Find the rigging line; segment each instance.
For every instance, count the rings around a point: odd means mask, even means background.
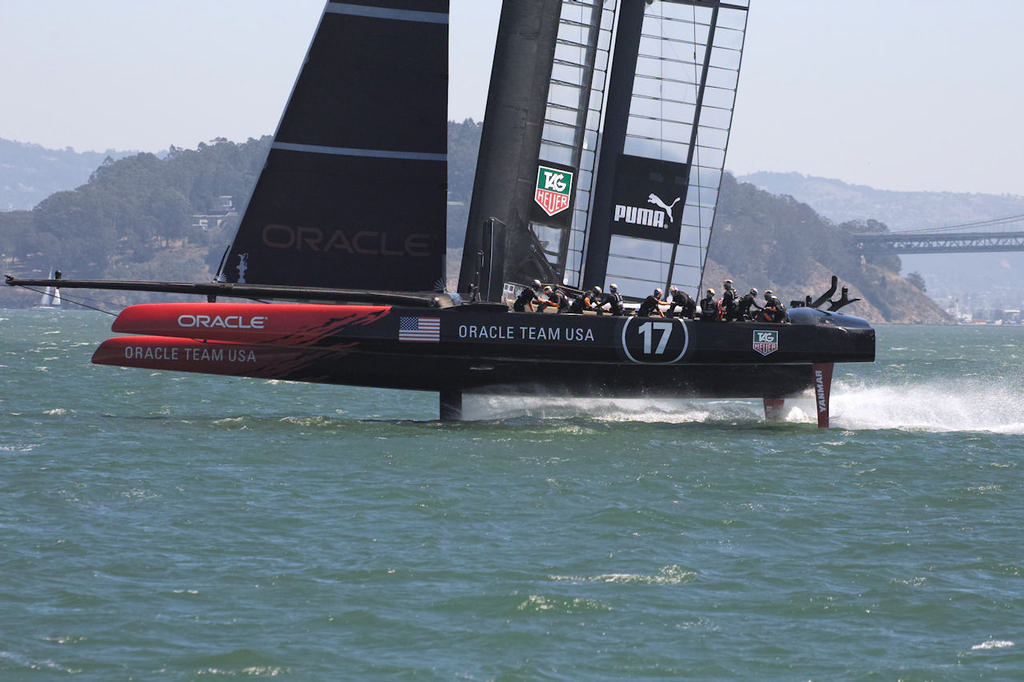
[[[66,303],[90,310],[96,311],[112,317],[117,317],[118,313],[111,312],[94,306],[89,305],[79,300],[69,297],[62,293],[61,296],[61,302],[62,304]],[[45,294],[45,289],[41,290],[31,286],[21,285],[17,285],[21,288],[41,295]]]
[[[699,268],[699,280],[695,296],[700,297],[703,286],[708,248],[710,244],[710,236],[708,240],[707,247],[703,246],[703,218],[701,188],[701,166],[699,136],[699,129],[701,117],[700,107],[697,106],[693,123],[696,133],[693,138],[694,148],[692,152],[693,163],[687,170],[688,175],[696,166],[695,174],[697,187],[697,195],[695,203]],[[700,76],[697,55],[697,29],[696,4],[691,6],[691,20],[693,55],[693,77],[694,99],[695,105],[699,103],[700,96],[699,91]],[[711,33],[709,28],[707,39],[711,41]],[[688,178],[687,187],[692,188]]]

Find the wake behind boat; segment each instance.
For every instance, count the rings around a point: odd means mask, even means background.
[[[457,295],[444,293],[448,8],[446,0],[422,0],[414,11],[398,0],[328,1],[253,195],[214,284],[60,282],[62,286],[186,291],[209,298],[205,303],[139,305],[125,309],[112,328],[123,336],[104,342],[92,358],[98,364],[439,392],[442,418],[460,418],[463,394],[561,394],[577,396],[762,397],[769,413],[781,399],[814,389],[821,426],[827,426],[832,364],[874,360],[874,330],[862,319],[818,309],[835,290],[780,322],[716,321],[657,316],[515,312],[505,296],[533,279],[573,292],[614,281],[631,301],[672,287],[699,293],[721,180],[745,33],[748,1],[508,0],[502,11]],[[215,302],[218,297],[243,297],[276,302],[246,303]],[[8,278],[11,285],[46,282]]]

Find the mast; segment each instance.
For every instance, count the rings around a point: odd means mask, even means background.
[[[498,300],[501,294],[500,285],[496,291],[487,286],[488,281],[502,281],[519,260],[530,260],[530,234],[526,225],[537,177],[537,167],[556,40],[561,0],[506,0],[502,6],[463,253],[458,291],[468,293],[479,274],[485,300]],[[479,255],[487,240],[503,240],[507,248],[504,263],[494,262],[495,273],[485,266],[483,273],[479,273]],[[539,278],[551,281],[553,273],[544,270],[543,260],[532,259]],[[509,231],[504,237],[500,225]]]

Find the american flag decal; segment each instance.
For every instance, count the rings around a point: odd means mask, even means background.
[[[439,318],[404,317],[400,317],[399,326],[399,341],[410,342],[435,343],[439,343],[440,339],[440,322]]]

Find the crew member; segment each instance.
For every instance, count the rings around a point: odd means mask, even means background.
[[[774,296],[772,290],[765,290],[764,295],[764,303],[754,320],[761,322],[772,322],[775,314],[775,307],[773,303]]]
[[[613,283],[609,285],[609,292],[605,297],[601,307],[607,306],[610,314],[619,316],[624,315],[624,304],[622,295],[618,291],[617,284]]]
[[[691,319],[694,317],[696,309],[696,302],[685,292],[680,290],[673,284],[670,288],[670,303],[667,316],[671,317],[676,316]],[[679,309],[678,316],[674,312],[678,305]]]
[[[751,288],[747,294],[739,298],[736,307],[736,320],[747,320],[752,319],[751,308],[762,309],[756,302],[756,297],[758,293],[757,288]]]
[[[546,296],[546,300],[540,300],[539,312],[544,312],[549,307],[555,308],[556,313],[564,312],[568,305],[568,297],[559,289],[546,284],[543,288],[543,292]]]
[[[513,310],[519,312],[525,312],[528,306],[531,312],[537,309],[534,307],[542,302],[537,298],[537,292],[541,287],[541,281],[534,279],[531,286],[524,286],[520,293],[513,304]]]
[[[720,317],[726,321],[731,321],[736,319],[736,305],[737,293],[733,287],[733,281],[730,279],[725,279],[723,286],[723,294],[720,303]]]
[[[757,316],[757,320],[763,322],[773,322],[780,323],[786,321],[787,315],[786,311],[780,300],[775,296],[771,290],[766,290],[764,294],[765,303],[761,310]]]
[[[713,288],[708,288],[705,296],[701,301],[701,319],[707,321],[714,321],[720,319],[720,312],[718,304],[715,300],[715,292]]]
[[[644,299],[640,305],[638,311],[638,316],[658,316],[663,317],[665,316],[659,305],[669,303],[662,300],[663,292],[660,288],[656,288],[653,293]]]
[[[786,308],[778,297],[773,294],[772,301],[774,309],[772,317],[772,321],[778,323],[789,322],[788,314]]]
[[[598,286],[594,286],[593,288],[575,299],[570,306],[570,312],[579,313],[596,310],[602,298],[602,289]]]

